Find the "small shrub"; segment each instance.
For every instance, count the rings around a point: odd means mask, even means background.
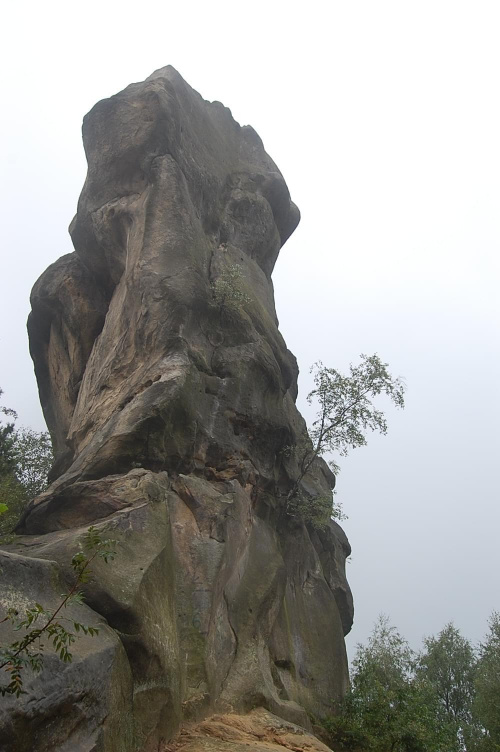
[[[233,310],[239,310],[251,301],[247,294],[243,291],[242,286],[243,275],[241,266],[237,264],[229,264],[222,272],[211,284],[212,294],[214,303],[221,313]]]

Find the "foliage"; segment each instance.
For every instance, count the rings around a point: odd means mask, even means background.
[[[340,503],[332,502],[332,496],[307,496],[299,490],[296,493],[290,500],[288,504],[287,510],[290,515],[295,516],[299,515],[306,524],[311,524],[314,529],[322,529],[327,526],[329,519],[336,519],[341,520],[346,519]]]
[[[335,714],[323,722],[333,748],[339,751],[352,750],[359,752],[425,752],[500,752],[500,614],[494,613],[490,620],[490,631],[484,643],[480,646],[479,657],[470,642],[450,623],[435,637],[426,638],[422,652],[417,656],[393,626],[384,617],[379,618],[366,646],[358,646],[352,669],[352,684],[346,698],[334,708]]]
[[[400,379],[394,379],[388,371],[388,365],[382,362],[378,355],[367,356],[362,354],[360,364],[356,366],[350,365],[350,376],[344,376],[334,369],[327,368],[320,362],[316,364],[314,374],[315,389],[310,392],[307,399],[310,404],[316,401],[318,405],[318,411],[309,433],[313,447],[303,460],[303,466],[307,470],[316,456],[328,453],[335,453],[341,456],[347,456],[349,450],[366,445],[366,430],[377,431],[383,434],[387,434],[387,422],[382,411],[375,409],[371,399],[385,393],[399,409],[404,407],[404,385]],[[333,471],[338,472],[338,465],[331,461]]]
[[[458,748],[460,748],[465,728],[470,728],[472,721],[472,703],[474,695],[475,655],[472,645],[453,624],[449,622],[437,636],[424,639],[425,651],[420,655],[416,674],[429,688],[434,694],[437,701],[440,714],[444,713],[444,717],[457,741]]]
[[[14,471],[15,465],[15,457],[13,449],[14,445],[14,422],[18,415],[13,410],[0,405],[0,414],[13,418],[13,421],[9,421],[4,425],[0,425],[0,477]],[[4,393],[0,387],[0,396]]]
[[[353,663],[352,686],[345,700],[337,708],[337,715],[327,721],[325,725],[330,734],[333,745],[341,749],[371,750],[378,752],[389,750],[396,752],[444,752],[451,749],[452,737],[447,727],[439,722],[435,697],[426,684],[415,678],[414,672],[416,657],[406,641],[383,615],[377,622],[366,646],[359,645]]]
[[[44,490],[47,484],[47,476],[53,461],[52,447],[49,434],[45,432],[38,432],[25,428],[15,429],[15,423],[12,421],[0,426],[0,505],[7,508],[0,522],[0,536],[4,536],[11,531],[19,520],[28,502]],[[0,407],[0,412],[14,419],[18,418],[15,411],[4,407]]]
[[[244,305],[250,302],[249,297],[242,288],[243,275],[241,266],[237,264],[228,264],[218,277],[211,283],[211,287],[214,304],[220,310],[221,314],[228,311],[241,309]]]
[[[0,503],[5,511],[0,520],[0,540],[4,542],[8,541],[11,532],[19,520],[29,500],[23,486],[17,479],[13,473],[0,477]]]
[[[53,456],[51,440],[48,432],[37,432],[27,428],[21,428],[15,432],[14,452],[16,463],[14,474],[23,487],[28,498],[32,499],[42,492],[47,487],[47,477],[53,462]]]
[[[71,563],[76,577],[73,585],[68,593],[62,597],[61,602],[54,611],[49,610],[37,602],[21,616],[15,608],[10,608],[1,622],[10,621],[15,631],[24,632],[23,636],[8,646],[0,648],[0,670],[7,671],[9,682],[0,686],[0,695],[14,695],[18,697],[23,692],[23,671],[28,667],[35,673],[40,672],[43,666],[44,638],[50,643],[63,662],[72,662],[71,646],[77,638],[78,633],[93,636],[98,634],[98,628],[85,625],[69,617],[62,615],[69,605],[84,602],[79,587],[90,580],[92,574],[90,566],[97,557],[102,558],[106,563],[114,558],[116,554],[114,549],[115,541],[104,539],[93,525],[88,530],[82,541],[82,550],[74,555]],[[62,622],[67,622],[65,627]]]
[[[366,646],[358,646],[353,665],[352,686],[346,698],[337,708],[337,714],[325,722],[333,746],[345,750],[353,749],[377,752],[447,752],[453,750],[453,738],[446,724],[440,723],[436,699],[427,685],[416,678],[414,672],[416,656],[399,632],[382,615],[377,622]]]
[[[375,684],[368,699],[362,696],[360,690],[353,690],[337,709],[340,714],[327,719],[324,724],[329,733],[331,746],[337,750],[356,750],[356,752],[385,752],[389,750],[396,752],[452,752],[454,748],[445,727],[438,727],[425,687],[407,682],[393,686],[388,694],[381,684]]]
[[[360,365],[350,365],[350,374],[345,376],[334,369],[327,368],[320,361],[313,367],[315,388],[310,392],[307,398],[310,404],[316,403],[318,407],[316,417],[308,434],[294,449],[299,463],[299,474],[287,496],[287,513],[292,514],[299,512],[304,520],[308,514],[307,505],[313,505],[324,510],[322,514],[313,513],[313,518],[319,519],[323,526],[328,519],[330,510],[321,499],[306,498],[300,491],[300,485],[318,457],[327,454],[346,456],[350,450],[365,445],[367,431],[376,431],[387,434],[387,423],[383,412],[375,408],[372,400],[384,393],[399,408],[404,408],[404,386],[401,379],[392,377],[388,370],[388,364],[382,362],[377,354],[367,356],[362,354]],[[339,472],[339,465],[333,459],[328,463],[335,474]]]
[[[366,646],[358,645],[356,655],[353,662],[354,673],[353,680],[353,687],[369,692],[374,679],[384,690],[389,691],[397,685],[405,682],[411,677],[415,660],[415,655],[408,643],[400,634],[394,626],[390,625],[388,617],[381,614],[375,624]]]
[[[475,697],[473,703],[473,715],[481,732],[477,739],[474,749],[483,752],[498,752],[500,748],[500,612],[494,612],[491,616],[489,622],[489,632],[484,643],[480,645],[479,656],[475,686]]]

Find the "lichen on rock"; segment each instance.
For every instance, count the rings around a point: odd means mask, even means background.
[[[167,67],[97,104],[85,118],[82,132],[89,170],[70,230],[75,251],[51,265],[34,286],[28,327],[41,401],[57,454],[49,488],[33,502],[19,525],[17,541],[4,554],[31,570],[29,597],[41,599],[47,591],[37,592],[35,572],[53,561],[61,578],[69,578],[69,561],[84,528],[92,523],[119,541],[119,555],[111,567],[98,566],[95,581],[86,586],[86,608],[109,625],[78,654],[80,693],[69,693],[63,714],[57,702],[70,674],[54,672],[53,661],[26,685],[30,694],[0,711],[0,746],[8,752],[79,749],[106,752],[160,749],[186,719],[196,721],[216,711],[248,711],[260,705],[285,720],[308,727],[310,714],[321,717],[346,690],[348,679],[344,637],[352,623],[352,600],[345,576],[345,559],[351,549],[336,522],[319,532],[284,513],[284,501],[297,476],[296,462],[283,450],[303,437],[306,425],[295,407],[298,368],[278,329],[271,274],[280,249],[300,220],[283,178],[251,126],[241,127],[223,105],[204,101],[173,68]],[[307,479],[307,493],[330,494],[334,478],[320,459]],[[96,671],[105,650],[107,672]],[[44,700],[33,705],[29,697],[42,691]],[[52,732],[37,733],[50,720]]]

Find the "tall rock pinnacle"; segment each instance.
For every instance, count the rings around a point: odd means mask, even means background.
[[[12,752],[73,749],[118,752],[157,750],[185,719],[201,718],[214,710],[248,710],[259,705],[289,721],[308,726],[308,712],[321,717],[345,691],[348,680],[344,638],[352,623],[352,601],[343,566],[350,546],[336,522],[319,531],[286,514],[283,502],[298,475],[297,459],[288,451],[305,433],[305,423],[295,407],[298,368],[278,329],[271,276],[277,255],[300,219],[283,178],[252,127],[241,127],[223,104],[205,102],[171,66],[97,104],[85,118],[82,132],[89,170],[70,231],[75,251],[52,264],[34,286],[28,329],[41,401],[56,453],[50,488],[33,502],[21,523],[17,545],[4,553],[13,585],[29,599],[51,598],[47,565],[57,561],[60,578],[71,581],[69,563],[87,527],[92,524],[118,541],[118,556],[111,566],[97,565],[95,581],[85,587],[87,618],[103,624],[97,637],[76,642],[74,661],[61,672],[56,655],[46,660],[43,672],[31,681],[27,700],[9,700],[0,716],[0,747]],[[325,463],[318,461],[304,484],[305,495],[331,494],[333,478]],[[39,729],[50,715],[52,722],[34,744],[23,741],[26,725]],[[33,572],[27,592],[20,571],[22,566]]]

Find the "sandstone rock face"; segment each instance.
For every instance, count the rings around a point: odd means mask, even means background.
[[[337,523],[319,531],[286,514],[284,501],[299,472],[297,455],[289,451],[304,436],[305,423],[296,409],[297,365],[278,330],[271,275],[279,250],[299,222],[284,179],[252,127],[239,127],[223,104],[205,102],[170,66],[95,106],[85,118],[82,130],[89,171],[70,230],[76,251],[53,264],[35,284],[28,328],[43,409],[57,451],[50,488],[33,502],[20,525],[16,542],[0,553],[13,577],[0,579],[0,604],[54,600],[61,589],[49,592],[49,566],[64,583],[71,583],[70,561],[90,523],[118,541],[118,557],[112,565],[97,564],[94,582],[85,587],[87,620],[104,623],[98,636],[77,644],[74,663],[61,667],[50,653],[43,672],[26,683],[28,694],[0,709],[0,747],[8,752],[82,750],[100,752],[161,750],[183,721],[200,719],[216,711],[248,711],[260,705],[287,721],[308,726],[308,713],[320,717],[345,690],[348,680],[344,638],[352,623],[352,600],[343,569],[350,545]],[[325,463],[319,460],[304,482],[305,495],[330,494],[334,479]]]
[[[165,747],[165,752],[223,752],[283,752],[288,749],[297,752],[332,752],[323,743],[300,727],[282,720],[261,708],[257,708],[244,716],[235,714],[215,715],[197,724],[190,724]]]

